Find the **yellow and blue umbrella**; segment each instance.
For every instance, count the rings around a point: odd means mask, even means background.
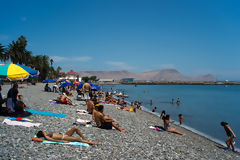
[[[33,69],[26,66],[17,64],[14,64],[10,63],[12,64],[8,64],[2,65],[0,67],[0,78],[7,78],[12,81],[13,80],[21,80],[26,79],[30,76],[28,75],[37,75],[39,72]]]

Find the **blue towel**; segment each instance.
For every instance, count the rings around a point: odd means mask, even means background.
[[[48,112],[33,110],[27,110],[27,112],[29,112],[33,114],[35,114],[47,116],[61,117],[64,118],[68,115],[64,114],[50,112]]]
[[[85,143],[77,142],[67,142],[69,143],[60,142],[48,141],[44,141],[41,143],[54,144],[59,144],[72,145],[80,145],[85,147],[89,147],[89,144]]]

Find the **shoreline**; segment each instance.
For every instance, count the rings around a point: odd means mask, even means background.
[[[139,81],[127,82],[123,82],[115,81],[117,82],[112,82],[98,83],[101,85],[240,85],[240,81],[211,81],[207,82],[203,81],[148,81]]]
[[[143,110],[139,110],[135,113],[119,110],[114,105],[104,105],[104,113],[111,116],[121,127],[125,128],[129,132],[122,133],[114,129],[112,130],[106,130],[95,127],[87,127],[80,125],[77,126],[83,134],[91,141],[100,141],[99,145],[89,147],[85,148],[78,146],[51,144],[45,144],[37,142],[33,142],[31,139],[39,130],[43,130],[47,132],[59,132],[64,133],[74,126],[73,124],[78,118],[83,119],[90,120],[93,118],[89,115],[84,115],[76,114],[76,109],[82,109],[86,110],[87,107],[83,101],[78,101],[75,99],[76,93],[74,93],[74,97],[71,97],[73,101],[78,106],[73,106],[61,104],[53,104],[49,103],[49,99],[54,99],[58,94],[56,93],[43,91],[44,84],[37,84],[24,89],[19,89],[19,92],[24,95],[24,99],[29,109],[66,114],[66,118],[53,117],[37,115],[31,115],[25,118],[32,119],[34,123],[41,123],[40,127],[32,127],[30,128],[18,126],[11,126],[0,123],[0,159],[86,159],[217,159],[239,159],[240,157],[239,153],[234,153],[230,151],[225,151],[222,146],[212,141],[193,132],[173,124],[173,126],[182,132],[186,132],[186,136],[182,136],[167,132],[160,132],[149,128],[149,126],[158,125],[163,126],[162,120],[155,115]],[[11,85],[4,85],[1,93],[5,96]],[[2,122],[8,116],[0,116],[0,121]]]
[[[199,136],[200,136],[209,140],[210,141],[211,141],[224,147],[226,147],[226,146],[225,142],[211,136],[207,135],[207,134],[197,130],[197,129],[191,127],[183,124],[184,125],[180,125],[176,123],[177,120],[175,119],[171,119],[174,120],[174,124],[173,122],[174,125],[186,130],[188,130],[188,131],[198,135]],[[157,117],[158,119],[159,117],[161,115],[156,112],[150,112],[152,111],[143,106],[141,106],[142,108],[142,110],[137,109],[138,111],[142,111],[146,113]],[[240,148],[235,147],[235,150],[239,152],[240,150]],[[132,104],[128,101],[125,102],[129,105]],[[116,98],[118,97],[113,97]]]
[[[188,130],[188,131],[198,135],[199,136],[203,137],[204,138],[208,139],[208,140],[223,146],[223,147],[227,147],[226,146],[225,142],[210,136],[202,132],[197,130],[197,129],[191,127],[183,124],[184,125],[180,125],[175,122],[178,120],[173,119],[171,120],[174,120],[174,124],[173,122],[174,125],[186,130]],[[155,114],[149,111],[143,106],[141,106],[145,109],[141,110],[147,113],[151,114],[159,118],[159,117],[161,115]],[[235,150],[239,152],[240,150],[240,148],[236,148],[235,146]]]

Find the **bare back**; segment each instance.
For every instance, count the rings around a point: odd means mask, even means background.
[[[84,92],[88,92],[92,89],[91,88],[90,84],[86,82],[87,83],[84,83],[83,87],[82,87]]]

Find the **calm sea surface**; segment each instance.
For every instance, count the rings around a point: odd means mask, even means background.
[[[144,109],[151,112],[154,107],[157,106],[157,115],[159,115],[163,109],[169,114],[171,119],[178,123],[178,114],[183,114],[184,118],[183,125],[187,128],[199,133],[223,144],[226,138],[226,134],[223,128],[220,124],[221,121],[225,121],[229,123],[230,126],[235,133],[237,137],[235,147],[240,148],[240,85],[231,85],[227,86],[219,85],[136,85],[105,85],[102,90],[106,91],[117,90],[125,91],[125,93],[130,96],[126,100],[130,102],[137,101],[143,102]],[[177,98],[180,98],[181,102],[180,105],[175,104],[170,104],[173,97],[176,103]],[[152,107],[150,103],[151,98],[153,102]]]

